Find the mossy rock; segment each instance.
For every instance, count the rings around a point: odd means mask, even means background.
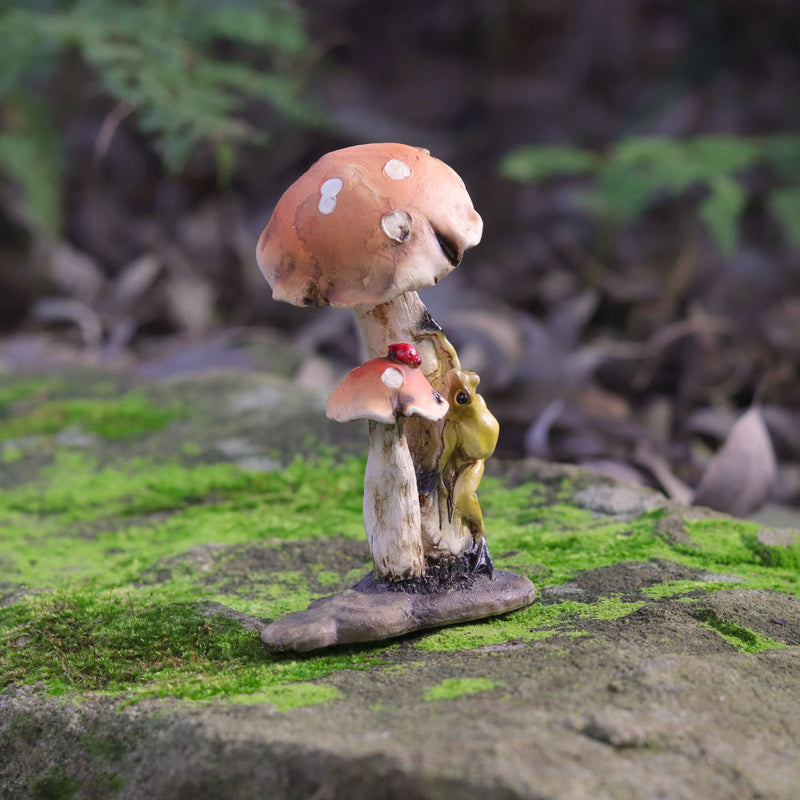
[[[356,583],[370,567],[360,514],[366,430],[324,420],[324,400],[277,374],[221,373],[151,383],[87,370],[58,378],[4,377],[0,393],[0,792],[3,798],[183,797],[376,798],[739,797],[794,798],[800,781],[800,586],[794,534],[765,535],[763,526],[673,504],[658,494],[598,479],[574,468],[533,461],[488,464],[481,499],[495,565],[531,577],[539,592],[534,605],[503,617],[409,635],[396,640],[289,657],[265,653],[258,634],[266,624]]]

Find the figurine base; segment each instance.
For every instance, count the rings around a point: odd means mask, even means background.
[[[434,583],[419,582],[398,584],[376,581],[371,572],[350,589],[312,602],[306,610],[290,614],[264,629],[260,637],[269,652],[306,652],[337,645],[378,641],[420,630],[495,616],[521,608],[533,602],[535,595],[535,585],[526,577],[502,570],[495,570],[493,578],[477,573],[471,580],[444,587]]]

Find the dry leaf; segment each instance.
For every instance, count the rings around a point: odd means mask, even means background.
[[[215,294],[214,287],[207,281],[199,276],[189,276],[171,277],[166,284],[165,292],[167,313],[171,321],[179,330],[194,334],[205,332],[211,328],[214,318],[214,310]]]
[[[95,260],[65,241],[59,241],[54,244],[51,254],[50,271],[51,280],[61,290],[83,303],[91,304],[96,302],[105,286],[106,280]]]
[[[89,305],[78,300],[65,298],[46,298],[39,299],[30,313],[33,319],[47,323],[60,322],[67,322],[76,325],[79,329],[84,342],[88,347],[98,347],[102,339],[103,328],[99,317]]]
[[[763,410],[764,420],[772,438],[778,455],[794,461],[800,461],[800,412],[776,406],[770,406],[764,405]]]
[[[594,290],[587,290],[572,296],[556,306],[548,318],[548,327],[552,335],[558,339],[563,345],[571,350],[580,346],[582,336],[591,318],[597,309],[600,297],[598,292]]]
[[[565,408],[563,400],[557,399],[549,403],[536,418],[528,430],[525,437],[525,448],[526,454],[542,458],[547,458],[551,457],[549,440],[551,428]]]
[[[739,418],[732,428],[725,443],[708,465],[694,496],[695,503],[738,516],[747,516],[762,505],[768,497],[776,479],[777,469],[774,450],[759,407],[755,406]]]
[[[690,414],[686,421],[686,429],[693,434],[710,438],[717,442],[723,441],[730,433],[737,419],[736,413],[726,407],[715,407],[709,406],[697,409]]]
[[[640,440],[635,447],[634,457],[637,462],[648,469],[665,493],[670,497],[683,504],[689,504],[692,499],[692,490],[675,475],[667,459],[657,452],[653,446],[644,440]]]
[[[596,459],[588,459],[580,461],[580,466],[596,475],[600,475],[611,478],[615,480],[644,486],[647,482],[641,471],[627,462],[611,459],[598,458]]]
[[[117,276],[114,282],[111,293],[112,309],[128,309],[148,291],[162,272],[163,266],[159,258],[154,253],[146,253],[126,265]]]

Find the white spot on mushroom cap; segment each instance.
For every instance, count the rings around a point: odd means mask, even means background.
[[[403,161],[398,159],[390,159],[384,166],[383,171],[386,176],[393,180],[402,180],[411,176],[412,172],[410,166]]]
[[[335,196],[321,196],[318,206],[319,212],[325,215],[332,213],[335,209],[337,204],[337,200]]]
[[[402,373],[394,367],[387,367],[381,375],[381,381],[389,388],[396,389],[403,385],[404,379]]]
[[[343,186],[343,180],[337,177],[334,177],[326,180],[320,187],[320,193],[324,196],[336,196],[341,190]]]
[[[326,215],[331,213],[335,210],[337,203],[337,197],[343,186],[343,181],[339,178],[331,178],[322,183],[320,190],[321,197],[318,205],[318,209],[321,213]]]
[[[409,237],[411,230],[412,220],[409,214],[402,210],[394,210],[384,215],[381,220],[381,227],[383,231],[389,238],[398,242],[404,242]]]
[[[319,212],[325,215],[331,214],[335,210],[337,203],[336,197],[330,196],[324,196],[320,198],[318,206]]]

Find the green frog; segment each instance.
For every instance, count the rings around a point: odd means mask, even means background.
[[[441,481],[447,501],[448,517],[451,521],[455,512],[469,528],[475,541],[485,536],[485,528],[476,492],[484,471],[484,460],[494,452],[499,434],[499,423],[489,411],[484,399],[476,392],[480,379],[476,373],[453,368],[445,374],[445,396],[451,407],[444,421],[442,433],[442,450],[438,460]]]

